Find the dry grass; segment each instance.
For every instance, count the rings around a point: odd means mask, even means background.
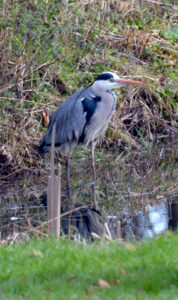
[[[115,113],[106,137],[106,143],[115,143],[119,145],[122,140],[138,148],[138,140],[155,140],[159,134],[168,136],[177,133],[176,127],[176,119],[174,102],[176,98],[175,79],[175,64],[177,52],[177,47],[174,40],[164,38],[164,32],[168,31],[175,22],[176,12],[173,8],[175,1],[158,6],[156,1],[134,1],[118,3],[118,1],[94,1],[79,1],[63,5],[37,2],[32,4],[25,2],[25,10],[20,0],[8,5],[1,4],[0,55],[0,82],[1,86],[0,93],[1,122],[0,127],[1,142],[0,147],[0,168],[4,178],[8,178],[12,174],[26,170],[34,172],[39,169],[40,164],[36,148],[43,134],[41,125],[43,114],[47,108],[53,111],[69,94],[91,82],[97,74],[105,70],[113,70],[126,77],[128,76],[143,80],[145,84],[141,89],[119,92],[120,103]]]

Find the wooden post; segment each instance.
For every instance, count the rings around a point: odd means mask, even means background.
[[[60,206],[61,200],[60,202],[61,196],[61,167],[59,163],[58,168],[58,175],[55,175],[54,160],[54,153],[55,135],[56,123],[55,125],[54,123],[52,132],[51,153],[51,170],[50,175],[48,179],[48,195],[47,193],[48,199],[48,231],[50,235],[55,234],[58,239],[60,235]]]
[[[51,185],[52,187],[51,182],[51,176],[49,176],[48,179],[48,184],[47,199],[47,207],[48,223],[48,231],[50,235],[51,231],[51,218],[52,220],[51,211],[51,201],[52,203],[51,198]]]
[[[58,167],[58,175],[55,175],[54,178],[54,183],[55,195],[53,203],[53,233],[55,233],[57,238],[61,237],[60,236],[60,219],[61,201],[61,166],[59,162]]]
[[[116,235],[116,239],[121,240],[122,239],[121,230],[121,222],[119,221],[117,221],[117,226]]]

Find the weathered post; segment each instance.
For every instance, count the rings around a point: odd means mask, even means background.
[[[61,166],[59,162],[58,167],[58,175],[54,175],[54,182],[55,194],[53,204],[53,222],[53,233],[55,233],[57,238],[61,237],[60,236],[60,221],[61,203]]]
[[[55,149],[54,151],[55,138],[55,134],[56,124],[54,124],[53,127],[52,135],[51,150],[51,170],[50,175],[48,179],[48,195],[47,193],[48,201],[48,231],[50,235],[55,234],[58,239],[60,235],[60,218],[61,188],[61,167],[59,163],[58,166],[58,175],[55,175],[54,158]]]
[[[116,239],[121,240],[122,239],[121,230],[121,222],[119,221],[117,221],[117,226],[116,235]]]

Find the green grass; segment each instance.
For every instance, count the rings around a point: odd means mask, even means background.
[[[94,243],[90,245],[79,244],[64,239],[58,240],[54,238],[48,239],[36,239],[20,244],[0,247],[0,299],[41,299],[39,300],[48,299],[120,299],[176,299],[178,292],[176,273],[178,270],[178,259],[176,245],[178,245],[178,237],[174,234],[170,233],[166,233],[158,237],[144,242],[135,243],[134,245],[129,243],[107,242]],[[101,278],[109,283],[109,287],[102,287],[102,284],[97,284]]]

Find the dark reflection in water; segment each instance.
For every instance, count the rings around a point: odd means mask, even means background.
[[[177,145],[172,143],[162,144],[140,150],[126,149],[125,153],[113,152],[100,152],[99,148],[96,154],[97,176],[97,193],[99,204],[101,208],[101,217],[89,209],[74,215],[73,222],[74,227],[78,228],[80,234],[84,235],[89,232],[88,228],[96,228],[96,233],[102,232],[101,228],[105,222],[107,222],[113,238],[117,237],[118,222],[121,224],[121,232],[122,238],[141,239],[150,238],[157,234],[159,234],[169,227],[176,229],[178,220],[178,195],[176,192],[176,163]],[[25,176],[15,181],[5,181],[1,180],[0,193],[0,227],[1,237],[5,238],[14,231],[24,231],[30,226],[36,227],[46,220],[46,208],[40,199],[40,195],[47,189],[47,171],[45,176]],[[74,202],[84,204],[91,206],[91,199],[90,182],[92,181],[88,151],[84,149],[73,154],[71,174],[72,178],[73,198]],[[62,202],[66,204],[65,178],[65,174],[63,174],[62,183]],[[67,231],[67,227],[68,217],[64,217],[62,221],[65,226],[65,234]],[[49,170],[49,163],[46,162],[45,167]],[[94,224],[97,218],[98,225]]]

